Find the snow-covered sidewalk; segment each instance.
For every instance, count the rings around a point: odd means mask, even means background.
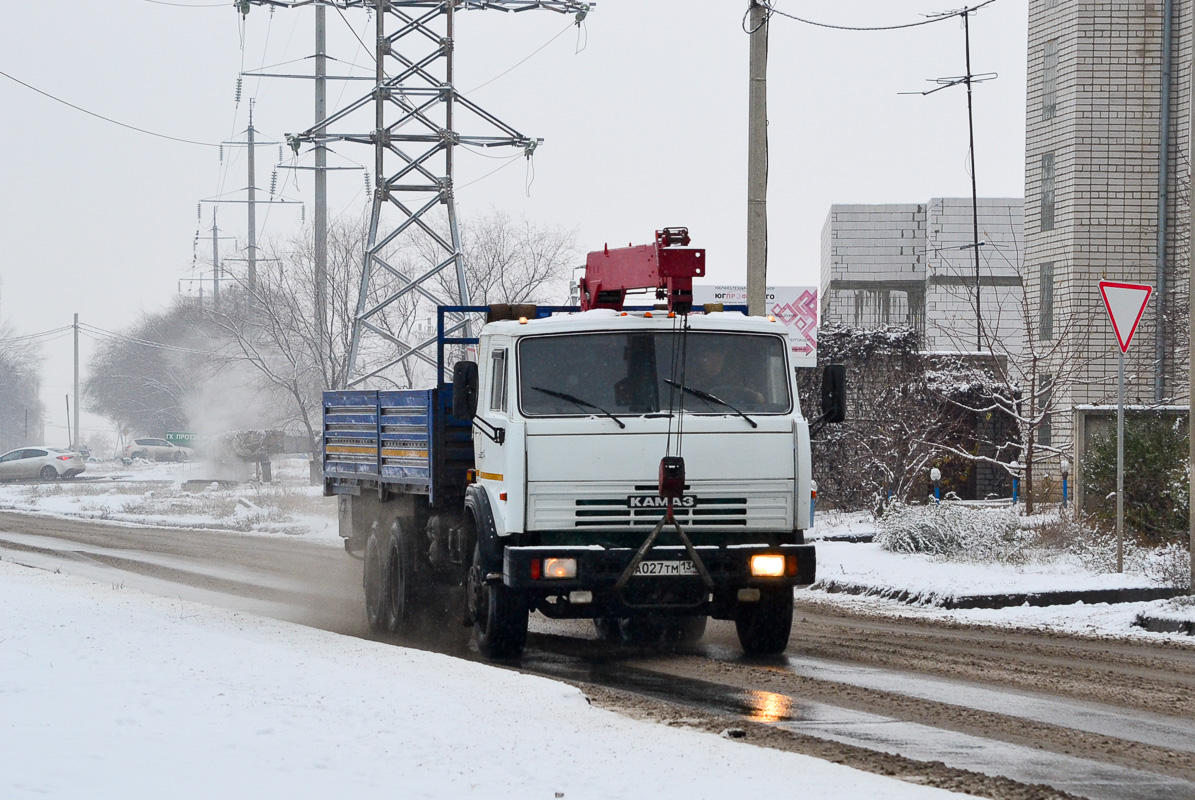
[[[6,767],[0,771],[0,798],[60,798],[356,798],[711,798],[781,796],[923,798],[951,795],[792,753],[769,750],[699,732],[642,722],[591,706],[579,690],[553,681],[436,654],[365,641],[43,571],[0,560],[0,747]]]

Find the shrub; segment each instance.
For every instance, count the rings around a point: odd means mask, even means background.
[[[1028,548],[1037,540],[1036,533],[1021,528],[1018,515],[1009,508],[969,507],[953,503],[944,503],[921,506],[895,505],[879,519],[880,531],[876,539],[882,548],[896,552],[928,554],[958,560],[1009,563],[1024,563],[1028,558]]]
[[[1180,424],[1156,417],[1126,418],[1124,456],[1124,527],[1146,544],[1159,545],[1186,540],[1189,522],[1188,439]],[[1114,523],[1116,512],[1116,476],[1117,442],[1114,430],[1110,435],[1095,436],[1083,460],[1083,480],[1088,509],[1101,521]]]

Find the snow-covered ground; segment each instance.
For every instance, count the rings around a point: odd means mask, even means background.
[[[308,482],[308,465],[304,459],[277,459],[274,468],[275,485],[264,485],[247,479],[230,486],[213,483],[212,478],[227,476],[201,462],[176,464],[102,462],[89,464],[86,480],[25,484],[0,484],[0,508],[147,525],[212,528],[258,535],[303,538],[339,546],[335,502]],[[922,598],[979,594],[1075,591],[1152,585],[1140,576],[1090,572],[1075,561],[1060,560],[1022,564],[966,563],[888,552],[873,544],[823,540],[829,538],[875,534],[877,526],[866,514],[819,514],[813,538],[818,544],[818,575],[823,580],[892,588]],[[1194,636],[1148,632],[1131,624],[1141,613],[1157,618],[1195,620],[1195,605],[1181,599],[1131,603],[951,610],[870,596],[862,596],[801,590],[802,599],[860,609],[887,615],[926,617],[984,625],[1022,627],[1149,639],[1168,638],[1195,646]],[[198,491],[184,491],[184,483]]]
[[[951,794],[803,756],[739,743],[707,733],[638,721],[591,706],[580,691],[561,683],[450,657],[344,637],[313,629],[142,593],[0,561],[0,748],[5,766],[0,772],[0,797],[9,798],[315,798],[712,798],[801,795],[807,797],[935,798]]]
[[[1088,571],[1074,560],[1064,558],[1018,564],[959,562],[917,554],[903,554],[886,551],[877,544],[819,540],[877,532],[877,525],[865,514],[821,514],[816,535],[819,582],[812,591],[799,591],[801,599],[892,616],[925,618],[993,626],[1039,629],[1073,633],[1152,639],[1169,639],[1195,647],[1195,636],[1148,632],[1132,624],[1140,616],[1195,621],[1195,605],[1188,598],[1126,603],[1078,603],[1040,607],[1027,605],[996,609],[946,609],[932,602],[937,599],[990,594],[1017,594],[1147,587],[1157,584],[1139,574]],[[912,603],[878,597],[824,592],[816,588],[833,582],[886,589],[921,598],[924,602]]]

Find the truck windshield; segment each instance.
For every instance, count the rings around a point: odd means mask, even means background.
[[[586,416],[598,413],[629,416],[679,411],[682,405],[686,412],[700,414],[732,414],[726,403],[747,414],[778,414],[791,412],[792,405],[789,376],[786,367],[786,339],[771,335],[689,332],[684,338],[672,332],[635,331],[622,333],[593,333],[530,337],[520,341],[518,353],[519,404],[524,416]],[[712,397],[704,398],[678,389],[682,385]]]

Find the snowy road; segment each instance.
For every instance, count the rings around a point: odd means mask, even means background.
[[[537,622],[521,670],[578,682],[596,702],[640,717],[715,731],[738,726],[749,742],[814,755],[873,771],[997,797],[1050,797],[1022,785],[1041,782],[1077,795],[1092,797],[1195,797],[1195,654],[1189,649],[1025,632],[1002,633],[914,620],[880,620],[802,602],[786,659],[748,663],[740,657],[732,626],[714,623],[701,646],[681,654],[619,649],[595,642],[588,624]],[[328,544],[273,537],[115,526],[0,513],[0,550],[7,558],[105,582],[300,623],[336,633],[368,638],[360,608],[358,563]]]

